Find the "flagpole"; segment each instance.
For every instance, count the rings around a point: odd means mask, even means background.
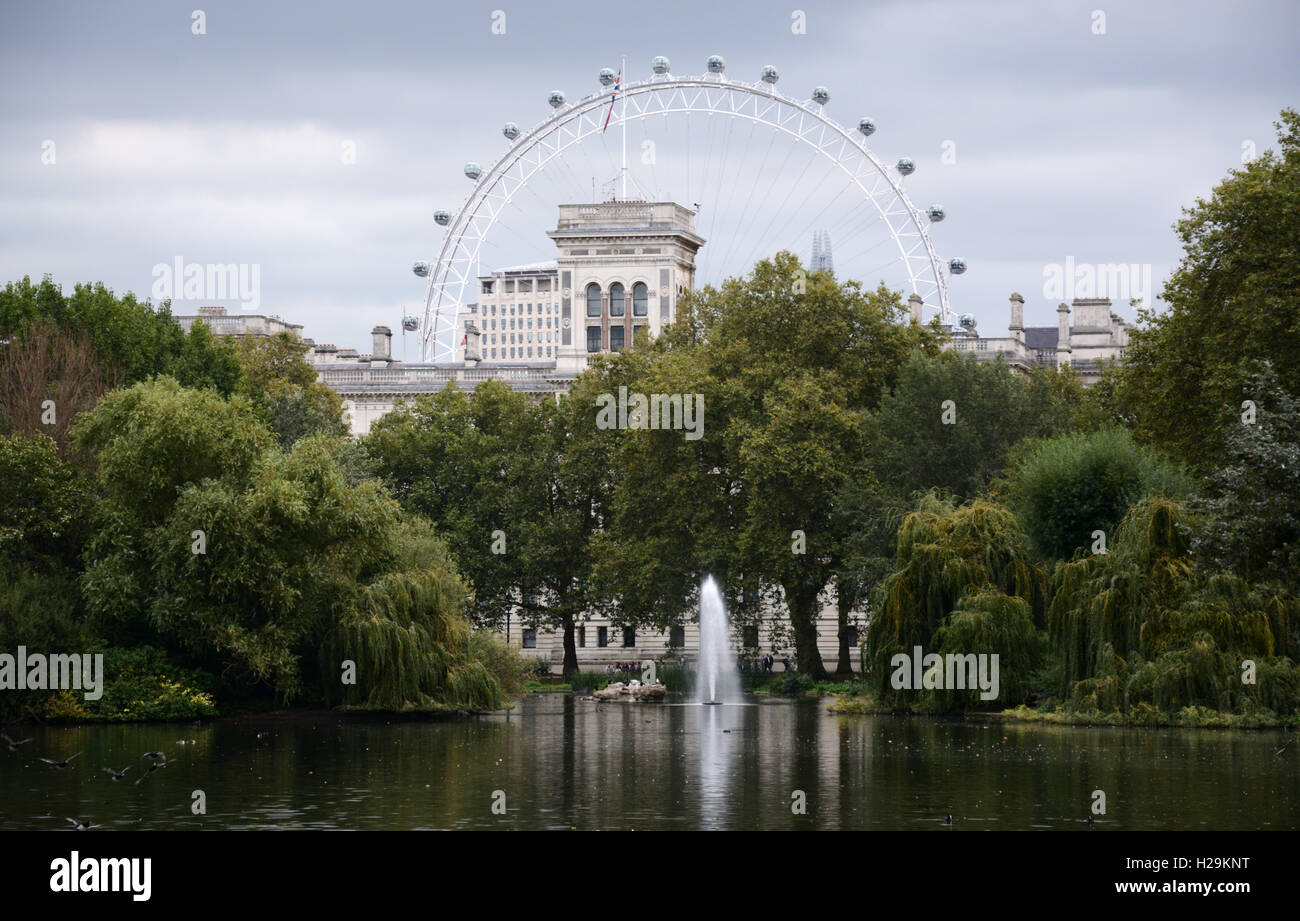
[[[624,91],[622,98],[622,109],[621,113],[622,131],[622,200],[626,201],[627,197],[627,168],[626,145],[626,92]],[[620,73],[626,76],[626,56],[624,55],[621,62]]]

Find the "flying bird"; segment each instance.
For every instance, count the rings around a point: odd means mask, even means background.
[[[83,831],[90,829],[90,828],[101,827],[99,824],[93,823],[89,820],[81,820],[69,817],[66,819],[75,826],[76,830]]]
[[[0,739],[7,743],[8,747],[11,752],[18,750],[18,746],[25,744],[33,740],[30,737],[22,740],[14,740],[5,733],[0,733]]]
[[[119,771],[106,767],[102,769],[103,771],[109,773],[114,781],[119,781],[123,779],[127,771],[131,768],[129,766]]]
[[[161,751],[152,751],[144,754],[142,757],[157,761],[161,760],[166,761],[166,754]]]
[[[71,761],[80,755],[82,752],[78,752],[62,761],[56,761],[52,759],[41,757],[39,760],[51,765],[57,769],[62,770],[68,767]]]
[[[135,783],[137,786],[159,769],[168,766],[171,762],[165,760],[161,760],[151,764],[145,774],[143,774]]]

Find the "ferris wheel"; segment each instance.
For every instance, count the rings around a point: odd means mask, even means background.
[[[945,208],[935,203],[920,211],[910,200],[903,181],[917,170],[914,161],[904,156],[889,164],[875,154],[865,142],[878,128],[872,118],[859,118],[855,130],[844,128],[824,114],[831,93],[817,85],[806,100],[796,100],[775,89],[780,75],[774,66],[763,67],[753,84],[726,78],[724,58],[709,56],[703,76],[674,77],[667,57],[653,58],[650,78],[630,83],[609,67],[598,72],[601,89],[571,104],[560,89],[549,92],[551,115],[525,131],[512,121],[501,128],[509,149],[486,169],[473,161],[464,164],[464,174],[475,186],[456,212],[438,208],[433,218],[445,231],[435,260],[413,264],[414,275],[429,279],[420,331],[422,360],[442,363],[456,360],[455,323],[465,304],[466,288],[476,297],[477,267],[492,228],[522,192],[554,162],[563,167],[564,155],[605,134],[611,122],[622,131],[623,155],[621,177],[624,199],[627,195],[626,125],[658,116],[715,116],[767,129],[812,152],[811,157],[843,184],[837,200],[851,200],[853,220],[869,220],[878,227],[879,239],[867,248],[889,251],[881,268],[894,272],[892,279],[920,300],[923,312],[950,326],[954,321],[948,290],[949,278],[967,270],[963,259],[940,260],[931,238],[931,227],[945,218]]]

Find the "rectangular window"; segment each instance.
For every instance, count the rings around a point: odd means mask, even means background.
[[[669,646],[676,648],[681,648],[685,646],[684,631],[684,627],[680,626],[673,626],[670,630]]]
[[[586,639],[585,626],[579,626],[577,629],[577,646],[580,648],[585,648],[586,644]]]
[[[591,326],[587,328],[587,352],[599,352],[601,349],[601,328],[597,326]]]
[[[608,646],[608,627],[602,626],[597,628],[597,647],[604,648]]]
[[[624,347],[625,331],[625,327],[621,326],[613,326],[610,330],[610,349],[614,351],[621,351]]]
[[[748,648],[757,648],[759,644],[759,631],[757,626],[745,626],[742,631],[742,645]]]
[[[536,648],[537,642],[536,629],[526,628],[523,631],[523,648]]]
[[[626,627],[623,630],[623,647],[627,648],[636,646],[636,636],[634,628]]]

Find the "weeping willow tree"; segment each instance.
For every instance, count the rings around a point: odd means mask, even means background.
[[[1229,573],[1206,574],[1196,568],[1190,552],[1190,538],[1197,524],[1179,501],[1162,498],[1143,501],[1130,510],[1118,528],[1109,552],[1058,565],[1047,620],[1052,654],[1060,663],[1060,691],[1071,710],[1128,713],[1139,707],[1169,715],[1194,706],[1232,713],[1266,710],[1285,716],[1300,707],[1300,672],[1294,664],[1299,609],[1296,598],[1264,591]]]
[[[982,499],[960,506],[932,494],[921,499],[918,509],[906,517],[899,532],[894,571],[882,583],[878,612],[869,625],[866,648],[872,663],[872,680],[882,700],[896,695],[890,683],[892,657],[899,652],[910,655],[916,645],[931,653],[942,643],[953,653],[1007,653],[1017,668],[1034,668],[1045,594],[1045,575],[1032,556],[1028,540],[1011,511]]]
[[[401,527],[399,567],[358,588],[321,643],[320,662],[326,699],[333,703],[369,709],[488,710],[503,707],[507,690],[487,662],[492,651],[470,642],[471,626],[461,611],[468,592],[441,544],[424,523],[412,521]],[[355,667],[355,683],[342,683],[343,663],[351,661]]]
[[[985,701],[979,688],[933,690],[926,705],[941,710],[992,708],[999,709],[1027,700],[1030,695],[1030,677],[1040,668],[1046,643],[1044,634],[1035,628],[1029,602],[1023,598],[1010,596],[997,591],[984,591],[961,598],[956,609],[942,624],[933,637],[941,656],[998,655],[998,692],[995,698]]]

